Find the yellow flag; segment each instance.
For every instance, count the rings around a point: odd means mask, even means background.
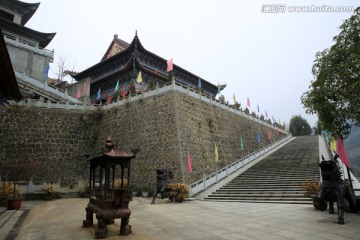
[[[217,147],[215,142],[215,162],[218,162],[219,159]]]
[[[142,82],[142,78],[141,71],[139,71],[137,78],[137,83],[141,83]]]
[[[330,149],[336,152],[337,148],[336,150],[336,142],[333,136],[332,138],[331,136],[330,141]]]
[[[235,93],[233,95],[234,103],[235,105],[236,101]]]

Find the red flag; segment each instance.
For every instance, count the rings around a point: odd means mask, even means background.
[[[80,90],[78,90],[76,94],[76,98],[80,98]]]
[[[337,143],[337,151],[343,163],[348,167],[350,167],[350,164],[347,156],[346,153],[343,143],[342,139],[339,136]]]
[[[84,82],[83,87],[83,93],[87,92],[86,91],[86,82]]]
[[[250,109],[250,101],[248,97],[247,100],[247,105]]]
[[[268,118],[268,115],[266,109],[265,112],[265,117]]]
[[[113,96],[108,96],[107,101],[109,103],[111,103],[113,98]]]
[[[167,61],[167,72],[174,70],[173,69],[173,59],[171,59]]]
[[[188,166],[188,171],[191,172],[192,172],[192,170],[191,157],[189,152],[188,150],[187,164]]]
[[[271,140],[271,133],[269,129],[268,132],[268,139]]]
[[[125,98],[126,97],[126,93],[128,92],[124,91],[121,93],[122,98]]]

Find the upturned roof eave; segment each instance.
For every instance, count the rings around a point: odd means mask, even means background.
[[[92,82],[92,84],[95,83],[103,81],[118,75],[124,72],[131,70],[133,70],[133,61],[135,61],[135,64],[137,68],[143,72],[147,73],[161,79],[165,81],[167,81],[167,76],[162,76],[164,75],[155,72],[142,65],[140,61],[138,60],[134,54],[129,58],[129,59],[125,66],[117,71],[115,72],[100,78]]]
[[[83,71],[72,76],[73,77],[78,81],[82,79],[80,76],[89,71],[103,64],[106,64],[107,61],[111,61],[115,58],[123,57],[122,56],[136,49],[140,51],[142,51],[151,56],[161,61],[166,65],[167,64],[167,60],[151,52],[144,48],[138,36],[136,35],[130,44],[126,49],[121,52],[90,67]],[[192,76],[192,77],[201,79],[202,82],[212,86],[216,88],[217,86],[194,74],[182,68],[175,64],[173,64],[174,71],[175,70],[181,71],[187,74]]]
[[[39,42],[39,47],[44,48],[50,43],[56,34],[57,33],[46,33],[40,32],[12,22],[5,19],[1,19],[0,22],[0,26],[2,29],[6,29],[7,31],[12,32],[16,34],[23,35],[27,36],[29,38],[33,38],[37,41]]]

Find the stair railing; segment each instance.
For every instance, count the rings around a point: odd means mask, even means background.
[[[193,196],[198,193],[205,190],[209,187],[232,174],[245,166],[251,162],[257,159],[278,146],[289,140],[292,136],[287,134],[286,136],[275,142],[254,152],[251,153],[243,158],[239,159],[223,168],[220,169],[208,175],[204,175],[203,179],[198,180],[190,185],[190,196]]]

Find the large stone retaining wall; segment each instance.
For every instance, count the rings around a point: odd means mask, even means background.
[[[103,117],[100,125],[102,130],[98,139],[97,146],[103,146],[106,135],[111,135],[113,140],[119,147],[128,151],[132,148],[141,148],[132,164],[133,168],[132,175],[135,185],[144,185],[154,189],[156,182],[155,168],[173,167],[175,180],[185,182],[189,184],[196,181],[220,168],[224,167],[238,159],[271,143],[283,136],[270,126],[262,123],[255,122],[247,118],[175,91],[166,94],[160,95],[129,103],[103,112]],[[194,172],[188,174],[187,165],[187,156],[190,152]],[[215,142],[218,150],[219,161],[215,163]],[[240,138],[243,138],[244,150],[240,149]],[[257,132],[262,140],[258,143]],[[270,130],[271,140],[267,137]]]
[[[4,108],[0,108],[0,161],[10,164],[23,161],[31,160],[39,162],[46,170],[44,175],[36,174],[34,180],[41,180],[45,182],[56,182],[60,179],[61,182],[65,184],[76,183],[81,175],[88,170],[86,156],[93,154],[96,142],[97,133],[96,124],[98,115],[91,111],[77,111],[57,110],[22,107],[11,106]]]
[[[190,184],[213,172],[270,143],[277,140],[280,136],[271,126],[254,121],[235,113],[220,108],[212,104],[190,97],[185,94],[174,91],[131,102],[105,110],[92,111],[56,110],[14,106],[6,108],[0,108],[0,160],[9,162],[25,159],[37,160],[45,164],[47,168],[46,180],[57,180],[61,175],[62,182],[87,176],[88,167],[87,156],[93,156],[101,151],[105,143],[106,137],[110,135],[118,148],[129,151],[133,148],[141,148],[132,164],[132,173],[133,183],[151,189],[155,188],[156,180],[155,169],[167,166],[174,168],[174,176],[176,180]],[[192,157],[193,173],[187,173],[187,157],[188,151]],[[215,142],[219,153],[219,161],[215,162]],[[243,140],[244,150],[240,149],[240,136]],[[257,138],[257,132],[262,139],[259,145]],[[268,130],[271,134],[271,141],[268,137]]]

